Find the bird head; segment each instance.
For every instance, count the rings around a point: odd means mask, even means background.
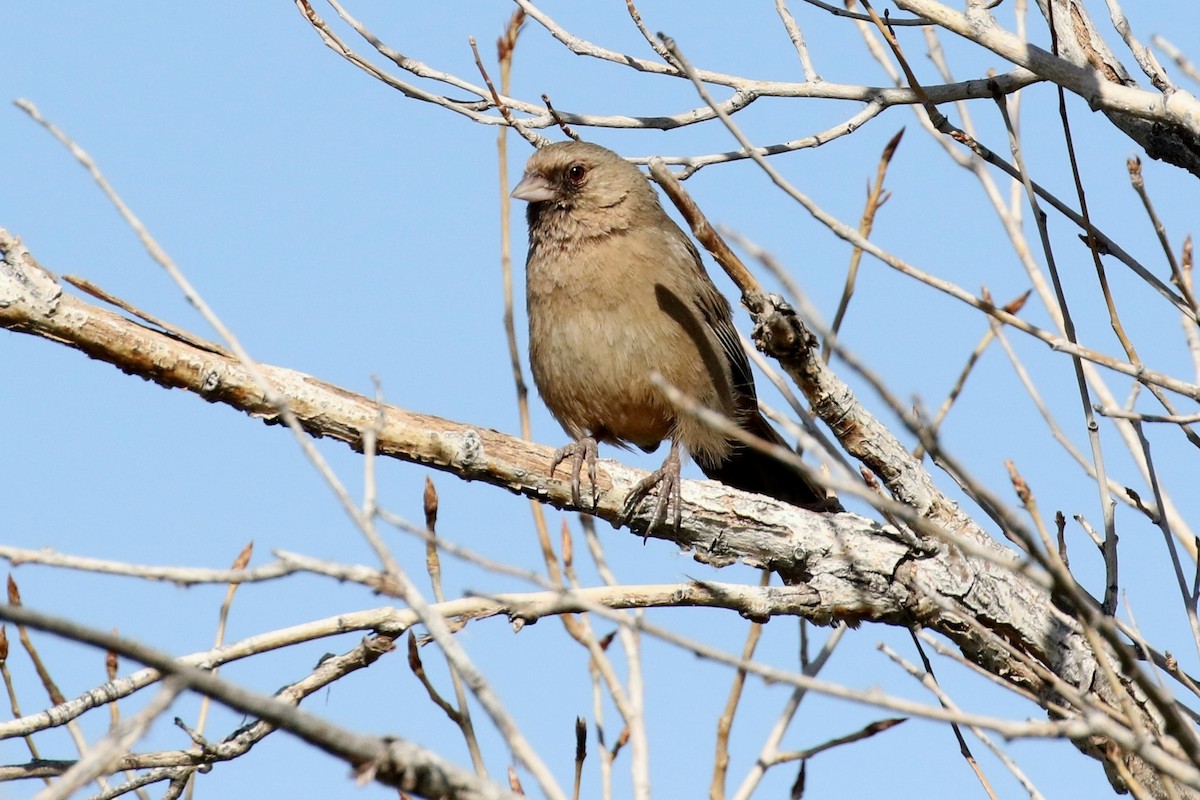
[[[522,179],[512,191],[511,196],[529,202],[532,206],[542,204],[569,212],[575,211],[585,213],[607,210],[620,210],[631,198],[636,204],[648,200],[657,205],[657,199],[645,177],[635,166],[608,149],[590,143],[570,141],[545,145],[529,159]]]

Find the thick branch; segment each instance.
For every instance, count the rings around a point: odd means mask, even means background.
[[[933,0],[897,0],[897,7],[923,17],[1059,85],[1083,98],[1095,110],[1103,111],[1114,123],[1142,145],[1151,158],[1165,160],[1200,176],[1200,102],[1190,93],[1180,90],[1162,93],[1137,87],[1099,36],[1079,4],[1073,1],[1054,3],[1054,22],[1062,56],[1057,56],[1000,27],[987,12],[963,13]],[[1039,0],[1044,10],[1046,0]]]
[[[1020,572],[1016,557],[989,539],[972,537],[960,547],[941,546],[934,554],[911,552],[893,530],[852,514],[817,514],[708,482],[687,481],[683,490],[684,512],[681,529],[659,528],[652,535],[670,539],[699,559],[717,566],[739,561],[778,572],[791,584],[808,586],[803,615],[819,623],[875,621],[929,628],[953,640],[972,662],[1035,695],[1044,706],[1069,714],[1094,714],[1095,704],[1113,707],[1116,699],[1078,625],[1054,606],[1046,590]],[[184,389],[272,423],[280,411],[267,403],[244,365],[223,352],[151,328],[63,293],[56,278],[36,264],[16,238],[0,229],[0,327],[59,342],[164,386]],[[547,476],[551,450],[496,432],[384,405],[293,370],[258,365],[307,431],[361,448],[365,434],[378,426],[377,452],[502,487],[564,507],[571,507],[567,476]],[[641,474],[606,460],[598,476],[601,492],[595,514],[611,521],[618,517],[625,494]],[[1163,758],[1157,737],[1145,737],[1139,750]],[[966,516],[958,512],[937,520],[956,529]],[[1130,724],[1158,728],[1150,716]],[[643,529],[650,520],[642,516],[633,525]],[[975,525],[946,533],[949,539]],[[1098,755],[1103,747],[1091,746],[1086,751]]]

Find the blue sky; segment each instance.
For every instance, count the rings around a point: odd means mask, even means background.
[[[400,96],[324,48],[291,3],[105,4],[1,2],[7,41],[0,53],[0,97],[28,99],[79,142],[253,356],[368,394],[377,375],[388,401],[409,409],[516,433],[517,421],[501,316],[496,130]],[[372,563],[372,556],[287,434],[186,394],[162,389],[44,341],[3,332],[0,342],[4,459],[0,459],[1,543],[145,563],[222,567],[252,538],[259,564],[276,548],[354,563]],[[788,177],[838,218],[855,224],[881,147],[906,125],[873,239],[936,275],[1010,300],[1028,284],[973,178],[949,162],[907,109],[893,109],[848,138],[775,160]],[[0,149],[6,154],[0,220],[51,271],[80,276],[178,326],[213,335],[68,153],[15,106],[0,106]],[[977,314],[867,259],[843,338],[902,398],[937,407],[986,326]],[[1101,523],[1095,491],[1052,443],[1000,350],[991,348],[944,429],[945,443],[986,483],[1008,498],[1003,459],[1014,458],[1046,507]],[[592,713],[585,657],[549,619],[516,635],[500,620],[473,625],[460,635],[565,785],[570,783],[573,717]],[[224,587],[180,588],[24,566],[14,572],[29,605],[133,636],[179,655],[209,647]],[[833,314],[850,251],[746,163],[705,169],[686,185],[711,218],[764,245],[786,264],[827,319]],[[647,640],[653,779],[659,796],[698,796],[707,788],[713,729],[730,680],[727,670]],[[947,729],[912,721],[867,743],[823,754],[809,765],[809,796],[969,796],[978,790]],[[571,57],[533,23],[522,34],[513,75],[514,94],[533,100],[546,91],[560,109],[625,114],[675,113],[701,104],[687,84]],[[639,6],[650,30],[666,30],[699,67],[800,81],[798,62],[770,4],[644,3]],[[350,9],[389,44],[432,65],[477,81],[467,36],[475,35],[489,64],[511,7],[505,3],[407,4],[363,2]],[[405,736],[469,764],[452,728],[429,705],[398,654],[308,700],[307,708],[363,730]],[[219,765],[199,784],[199,796],[395,796],[379,787],[352,789],[344,766],[278,733],[237,763]],[[1094,219],[1162,276],[1161,253],[1128,185],[1124,162],[1136,147],[1074,99],[1071,117]],[[540,564],[526,500],[433,473],[442,496],[440,532],[487,555],[530,569]],[[1132,605],[1150,640],[1197,666],[1155,529],[1123,509],[1118,514]],[[241,590],[232,610],[230,640],[383,602],[363,589],[302,577]],[[1185,378],[1192,374],[1177,322],[1149,292],[1114,266],[1110,273],[1127,324],[1147,363]],[[881,640],[912,656],[907,632],[867,625],[849,635],[823,677],[933,702],[874,649]],[[799,1],[792,5],[826,81],[888,83],[850,27]],[[619,578],[628,582],[672,582],[691,576],[755,581],[748,568],[714,572],[669,549],[605,527],[601,533]],[[1052,231],[1083,340],[1098,350],[1119,353],[1096,295],[1094,270],[1069,225],[1052,216]],[[1049,797],[1106,793],[1102,770],[1065,745],[1020,741],[1010,749]],[[1071,199],[1053,91],[1034,86],[1023,101],[1026,154],[1035,178]],[[758,103],[738,119],[760,144],[809,135],[855,113],[854,103],[817,101]],[[672,132],[588,131],[589,138],[630,155],[706,153],[735,147],[716,124]],[[610,47],[652,57],[619,3],[545,6],[566,27]],[[1073,442],[1087,447],[1068,362],[1012,332]],[[887,713],[810,696],[784,745],[799,749],[855,729]],[[357,636],[265,656],[222,673],[266,692],[301,676],[327,651],[342,652]],[[1176,246],[1195,223],[1196,178],[1144,158],[1148,185]],[[736,727],[730,785],[736,786],[788,692],[752,683]],[[1161,33],[1200,58],[1200,8],[1185,3],[1127,8],[1138,36]],[[103,680],[103,653],[37,637],[67,697]],[[943,661],[938,676],[963,706],[1021,718],[1042,714]],[[724,612],[653,612],[651,619],[735,652],[745,625]],[[426,468],[380,464],[380,501],[400,515],[419,521]],[[1188,453],[1169,437],[1157,455],[1186,518],[1198,520]],[[779,619],[767,626],[760,657],[776,666],[795,667],[796,625]],[[456,564],[447,567],[448,593],[522,589],[515,581]],[[1006,65],[943,39],[959,79]],[[983,141],[1001,153],[1008,149],[992,103],[971,105]],[[23,655],[9,657],[26,713],[45,704]],[[344,482],[360,492],[361,460],[337,445],[320,443]],[[1099,562],[1073,528],[1073,564],[1093,591],[1101,587]],[[556,447],[565,437],[539,402],[533,405],[535,439]],[[937,82],[919,34],[906,30],[903,43],[923,80]],[[140,749],[186,747],[182,733],[162,719]],[[1110,436],[1110,471],[1148,496]],[[1019,796],[1016,784],[975,744],[1002,796]],[[484,738],[493,775],[501,775],[508,755],[489,731]],[[395,534],[395,552],[418,573],[422,549]],[[529,149],[512,135],[508,183],[516,180]],[[67,738],[51,732],[41,750],[47,757],[72,757]],[[217,738],[241,724],[238,716],[218,711],[207,731]],[[524,235],[519,206],[512,217],[518,286]],[[781,796],[795,773],[770,776],[761,796]],[[0,763],[24,761],[23,744],[0,742]],[[33,796],[33,782],[0,787],[0,799]],[[648,468],[662,456],[603,453]],[[197,701],[187,696],[171,712],[194,720]],[[889,421],[881,403],[851,378],[865,402]],[[91,737],[102,735],[105,719],[83,722]],[[1031,306],[1027,318],[1045,326],[1045,311]]]

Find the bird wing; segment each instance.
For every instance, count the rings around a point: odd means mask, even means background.
[[[694,300],[703,317],[715,334],[730,365],[733,386],[738,395],[737,406],[740,411],[752,411],[757,414],[757,398],[749,360],[734,326],[730,304],[715,286],[705,270],[698,250],[691,238],[684,236],[692,257],[696,272],[700,280],[696,281],[697,291]]]
[[[687,238],[699,277],[695,299],[697,306],[715,334],[730,364],[732,382],[736,393],[735,405],[741,417],[737,422],[745,431],[773,444],[792,447],[760,413],[748,357],[733,324],[731,307],[712,282],[704,268],[695,244]],[[841,504],[805,474],[785,469],[775,459],[752,448],[739,448],[733,455],[721,462],[700,465],[706,476],[735,487],[765,494],[798,506],[819,511],[843,511]]]

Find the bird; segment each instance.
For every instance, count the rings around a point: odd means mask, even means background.
[[[526,266],[526,294],[531,372],[542,400],[573,441],[554,452],[550,473],[568,458],[572,463],[572,498],[580,506],[580,471],[586,462],[596,506],[595,464],[598,442],[653,451],[665,440],[672,442],[663,466],[635,485],[623,507],[622,518],[629,519],[653,489],[658,493],[650,528],[662,523],[673,500],[675,528],[679,528],[681,449],[691,456],[706,476],[735,488],[763,494],[803,508],[824,511],[841,510],[840,504],[806,476],[673,406],[655,376],[759,439],[786,447],[785,440],[761,415],[749,362],[734,326],[730,304],[713,283],[692,240],[664,211],[654,188],[639,168],[609,149],[582,140],[544,144],[531,157],[511,196],[526,202],[529,244]]]

